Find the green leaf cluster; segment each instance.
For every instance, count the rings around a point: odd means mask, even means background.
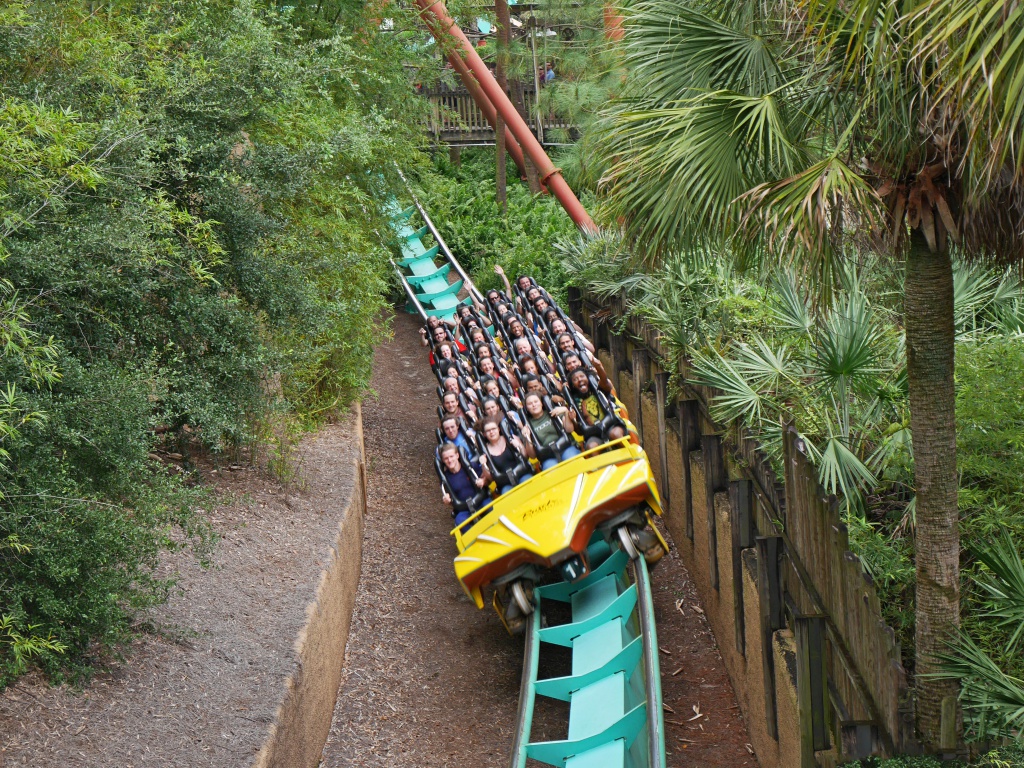
[[[532,196],[524,184],[512,184],[508,186],[507,215],[503,216],[496,200],[494,151],[463,151],[460,164],[456,166],[443,157],[436,157],[434,170],[423,174],[419,180],[417,193],[448,246],[469,272],[480,289],[501,288],[502,284],[493,271],[494,264],[500,264],[512,280],[518,274],[531,274],[544,284],[558,301],[564,301],[568,276],[563,259],[554,247],[556,241],[570,236],[577,229],[552,196]]]
[[[19,544],[0,548],[0,682],[22,671],[29,647],[48,671],[84,670],[125,637],[135,609],[163,597],[170,584],[152,576],[160,550],[190,542],[204,553],[210,540],[188,455],[201,450],[234,457],[268,433],[267,418],[283,413],[304,424],[325,419],[359,395],[369,379],[373,343],[389,331],[381,317],[388,286],[388,217],[383,205],[397,186],[393,162],[419,164],[418,104],[401,63],[407,55],[399,31],[384,33],[362,3],[296,3],[286,8],[255,0],[36,3],[20,0],[6,4],[0,26],[0,329],[0,540]],[[154,448],[185,453],[185,482],[154,459]]]

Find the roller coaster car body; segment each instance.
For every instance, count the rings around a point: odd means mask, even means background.
[[[661,513],[660,501],[648,459],[642,448],[625,437],[576,456],[532,477],[484,507],[459,528],[452,530],[460,552],[454,561],[456,575],[466,592],[481,609],[484,605],[482,589],[529,564],[551,570],[575,556],[585,557],[587,546],[598,527],[637,510],[643,516]]]

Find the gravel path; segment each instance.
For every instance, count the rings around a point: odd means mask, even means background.
[[[451,518],[443,506],[432,462],[437,399],[425,349],[419,346],[413,318],[403,314],[396,317],[394,341],[377,349],[372,386],[379,396],[364,400],[363,414],[368,476],[368,506],[364,541],[363,570],[347,648],[346,671],[322,765],[332,768],[372,766],[423,768],[501,765],[510,747],[520,679],[521,638],[510,639],[491,609],[479,611],[462,592],[451,568],[456,546],[450,536]]]
[[[192,558],[181,553],[163,559],[163,573],[180,572],[179,588],[168,603],[152,611],[148,618],[159,630],[140,634],[127,651],[127,659],[96,677],[83,691],[49,686],[36,676],[25,677],[0,694],[0,768],[134,768],[139,765],[172,768],[239,768],[250,765],[265,738],[295,661],[293,647],[337,532],[338,516],[351,492],[357,444],[350,424],[329,426],[303,442],[295,456],[298,478],[287,487],[248,468],[204,472],[205,479],[219,490],[223,502],[211,511],[212,524],[221,536],[210,569],[201,569]]]
[[[451,560],[455,553],[449,513],[443,507],[432,463],[437,396],[413,317],[401,313],[395,320],[395,340],[377,349],[372,385],[379,395],[364,402],[363,413],[368,475],[368,505],[361,581],[347,649],[346,672],[322,764],[328,768],[383,766],[390,768],[477,768],[506,765],[517,708],[521,667],[521,638],[509,638],[491,608],[479,611],[465,597],[454,576]],[[679,560],[672,553],[654,571],[654,592],[662,655],[664,700],[677,714],[666,713],[670,765],[733,768],[758,765],[745,746],[749,739],[723,664],[689,578]]]

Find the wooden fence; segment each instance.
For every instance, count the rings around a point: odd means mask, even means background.
[[[430,113],[424,126],[425,131],[432,137],[435,143],[444,143],[454,146],[474,144],[492,144],[496,141],[494,131],[473,99],[464,88],[449,89],[445,86],[434,89],[424,89],[419,92],[431,103]],[[554,129],[572,130],[572,126],[562,119],[550,114],[541,116],[539,130],[536,103],[536,92],[532,86],[523,90],[524,105],[529,118],[527,122],[534,134],[543,142],[545,132]]]
[[[836,500],[824,494],[798,432],[789,424],[784,429],[784,478],[780,480],[757,445],[738,424],[718,425],[707,408],[715,392],[689,383],[684,362],[682,395],[669,399],[669,363],[657,332],[636,318],[629,318],[622,328],[623,306],[616,301],[602,303],[570,290],[570,314],[594,339],[637,427],[660,480],[664,508],[671,509],[669,526],[705,602],[710,603],[709,617],[753,732],[766,734],[762,744],[755,743],[763,765],[796,765],[797,751],[801,768],[872,755],[916,751],[913,711],[899,647],[892,629],[882,621],[878,596],[858,557],[850,551],[847,530],[839,516]],[[791,710],[778,694],[785,670],[776,669],[783,634],[794,644],[796,746],[787,758],[780,749],[780,707]],[[754,583],[753,594],[744,594],[744,581]]]

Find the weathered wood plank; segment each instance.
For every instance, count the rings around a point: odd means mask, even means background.
[[[752,484],[748,479],[729,481],[733,593],[735,645],[740,655],[746,656],[745,609],[744,600],[742,564],[742,551],[753,545],[754,537],[752,515]]]
[[[727,474],[724,461],[721,436],[711,434],[706,434],[701,437],[702,454],[705,478],[706,494],[706,508],[708,531],[708,547],[710,584],[715,590],[719,589],[720,583],[717,548],[717,518],[715,506],[715,493],[727,489]]]
[[[782,543],[781,536],[756,537],[755,545],[757,550],[760,633],[762,651],[766,725],[769,734],[773,739],[778,740],[778,727],[773,638],[775,633],[782,625],[782,611],[781,586],[779,572],[779,554]]]
[[[654,376],[656,409],[657,413],[657,427],[659,450],[661,484],[659,487],[663,508],[668,508],[670,504],[671,492],[671,484],[669,476],[668,455],[668,430],[666,413],[668,405],[668,388],[669,374],[659,370]]]

